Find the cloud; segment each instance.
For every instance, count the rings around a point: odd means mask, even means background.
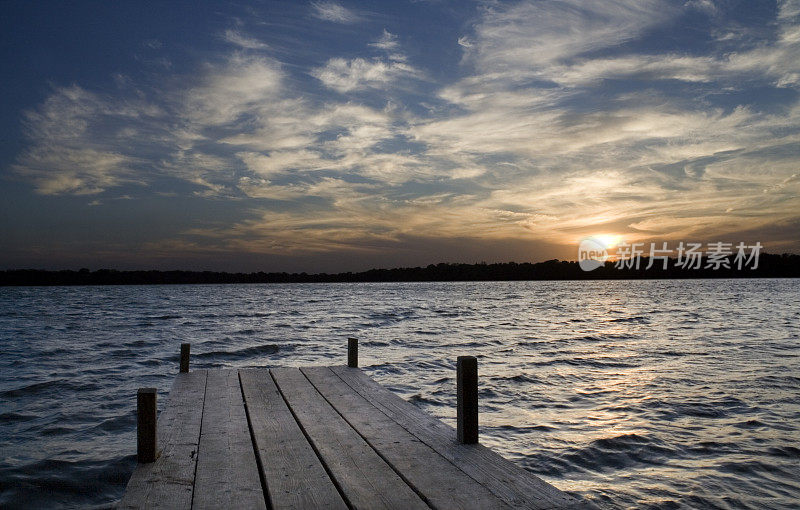
[[[270,151],[269,155],[251,152],[246,152],[238,153],[237,155],[251,172],[259,176],[266,178],[292,170],[304,171],[311,170],[316,170],[325,167],[324,160],[319,153],[303,149],[298,150],[280,151]]]
[[[340,4],[333,2],[318,2],[311,2],[312,11],[312,15],[317,18],[327,21],[336,23],[349,24],[354,23],[363,19],[360,15],[344,7]]]
[[[145,47],[153,50],[162,48],[163,45],[162,42],[156,39],[149,39],[142,42],[142,45]]]
[[[326,86],[339,92],[344,93],[371,88],[385,88],[399,79],[419,77],[420,73],[414,68],[404,62],[396,61],[387,61],[380,59],[372,59],[356,58],[349,60],[341,58],[331,58],[324,67],[313,69],[311,74]]]
[[[619,45],[635,37],[651,26],[662,23],[674,14],[675,9],[665,2],[658,0],[616,0],[587,2],[579,0],[562,0],[550,2],[520,2],[507,8],[499,7],[489,7],[475,30],[476,41],[472,50],[467,56],[484,72],[507,72],[524,68],[536,68],[547,64],[564,61],[587,52]]]
[[[96,194],[124,182],[131,182],[133,174],[130,168],[131,159],[121,154],[85,149],[80,150],[72,149],[50,150],[43,148],[37,148],[25,154],[15,168],[18,174],[32,181],[38,193],[49,195],[68,193],[79,195]]]
[[[203,126],[217,126],[233,123],[254,112],[259,108],[280,96],[284,76],[280,64],[276,60],[265,57],[246,57],[237,55],[232,57],[223,66],[208,66],[206,74],[200,85],[190,89],[187,94],[185,112],[192,121]]]
[[[387,51],[392,51],[396,50],[399,46],[398,38],[397,35],[391,33],[384,29],[381,37],[374,42],[373,42],[368,45]]]
[[[472,78],[488,84],[501,82],[507,85],[533,79],[548,81],[567,87],[582,86],[605,79],[673,80],[708,83],[719,81],[729,86],[738,86],[742,81],[768,76],[776,86],[787,87],[800,83],[800,61],[794,57],[800,49],[800,16],[794,1],[780,2],[776,19],[778,38],[773,42],[764,41],[739,51],[716,52],[706,55],[670,52],[666,53],[635,53],[626,43],[692,9],[719,12],[714,4],[706,1],[686,3],[683,11],[675,5],[656,0],[637,2],[625,0],[613,0],[602,2],[580,2],[576,0],[553,2],[521,2],[512,6],[489,8],[471,37],[463,36],[458,43],[465,48],[465,61],[473,65],[479,74]],[[601,51],[613,56],[597,56]]]
[[[26,112],[24,118],[25,132],[32,145],[19,156],[11,169],[18,175],[33,182],[38,193],[45,194],[95,194],[122,183],[133,183],[142,181],[133,169],[138,157],[126,154],[119,146],[119,140],[128,138],[151,120],[162,117],[163,112],[155,106],[136,100],[117,102],[90,92],[78,86],[56,88],[51,96],[37,109]],[[119,129],[122,124],[127,129]]]
[[[264,50],[269,48],[268,45],[254,38],[245,35],[238,31],[229,29],[222,34],[222,39],[229,43],[244,49],[255,50]]]

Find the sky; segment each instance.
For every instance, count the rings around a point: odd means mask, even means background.
[[[446,0],[205,2],[34,2],[10,0],[0,3],[0,42],[3,100],[0,105],[0,268],[91,268],[333,272],[448,262],[576,260],[578,243],[587,236],[604,235],[631,242],[761,242],[767,252],[800,252],[800,0],[590,0],[450,1]]]

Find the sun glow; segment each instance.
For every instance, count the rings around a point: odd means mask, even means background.
[[[590,237],[603,245],[607,249],[615,247],[623,241],[623,237],[621,235],[613,234],[599,234],[590,236]]]

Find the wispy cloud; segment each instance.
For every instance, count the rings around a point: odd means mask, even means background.
[[[186,94],[185,114],[200,127],[224,125],[235,122],[278,97],[281,92],[283,76],[280,63],[267,57],[244,57],[236,55],[220,66],[208,66],[204,76],[199,80],[200,84],[190,89]]]
[[[384,29],[382,35],[375,41],[369,45],[386,51],[393,51],[398,49],[399,45],[397,34],[393,34]]]
[[[44,194],[94,194],[125,182],[141,182],[141,178],[133,169],[138,157],[118,149],[123,141],[153,119],[161,118],[163,113],[160,109],[150,104],[136,100],[118,102],[98,95],[76,86],[56,89],[40,108],[26,113],[24,123],[26,133],[32,144],[18,159],[13,168],[16,174],[33,182],[38,192]]]
[[[329,1],[323,2],[311,2],[312,14],[317,18],[330,22],[348,24],[357,22],[361,20],[362,16],[338,3]]]
[[[231,44],[244,49],[257,50],[263,50],[268,48],[268,45],[252,37],[250,37],[236,30],[229,29],[222,33],[222,39]]]
[[[618,0],[600,1],[563,0],[555,2],[520,2],[509,7],[503,6],[489,7],[475,30],[475,35],[479,42],[468,55],[482,72],[498,72],[528,69],[535,70],[541,66],[557,62],[562,62],[585,53],[621,44],[637,36],[650,27],[669,19],[677,11],[673,5],[659,0]]]
[[[328,87],[342,93],[371,88],[382,88],[401,79],[417,77],[420,73],[416,69],[402,61],[391,60],[355,58],[350,60],[342,58],[333,58],[328,61],[324,67],[313,70],[311,74]]]

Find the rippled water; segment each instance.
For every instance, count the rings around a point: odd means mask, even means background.
[[[482,441],[558,487],[610,508],[798,508],[800,497],[800,280],[699,280],[693,281],[521,282],[20,288],[0,288],[0,507],[107,506],[120,496],[135,464],[135,390],[142,386],[158,386],[162,403],[177,369],[179,342],[192,342],[193,367],[281,366],[344,363],[347,335],[361,338],[360,360],[368,374],[430,413],[453,423],[455,411],[454,363],[459,354],[479,356]]]

